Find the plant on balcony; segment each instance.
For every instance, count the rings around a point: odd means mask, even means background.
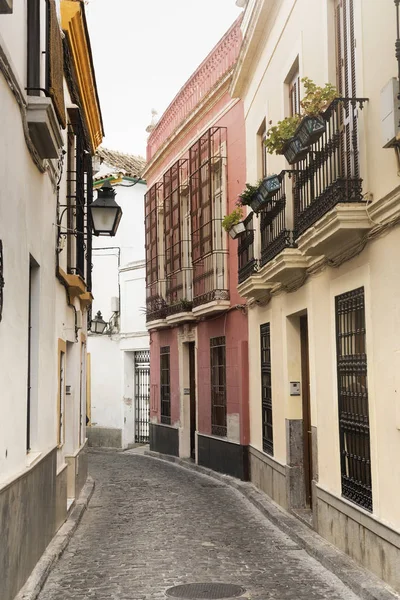
[[[241,233],[245,232],[245,226],[242,221],[243,217],[243,211],[242,207],[238,205],[232,212],[224,217],[222,221],[222,226],[229,234],[233,239],[237,238]]]
[[[326,84],[322,87],[315,84],[311,79],[304,77],[302,80],[305,90],[305,95],[301,103],[302,113],[287,117],[268,130],[265,142],[267,149],[270,154],[283,154],[291,165],[305,158],[308,153],[308,147],[316,142],[322,135],[325,131],[326,127],[325,121],[322,115],[324,108],[332,102],[338,95],[336,88],[330,84]]]
[[[181,307],[183,311],[187,312],[192,310],[192,301],[188,300],[185,298],[183,298],[180,302]]]
[[[326,129],[326,122],[322,115],[323,110],[335,99],[339,96],[336,87],[328,83],[323,86],[325,87],[317,86],[310,78],[304,77],[302,81],[304,85],[305,94],[301,102],[300,102],[304,115],[296,131],[295,136],[299,138],[303,146],[307,147],[313,144],[322,136]]]

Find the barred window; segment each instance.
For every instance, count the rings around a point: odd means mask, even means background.
[[[170,346],[160,347],[160,391],[161,413],[161,423],[171,425],[171,407],[170,384]]]
[[[300,113],[300,78],[298,70],[291,80],[289,84],[289,103],[290,117]]]
[[[225,336],[210,338],[210,354],[211,376],[211,402],[212,434],[219,436],[227,436],[227,416],[226,393],[226,347]]]
[[[367,510],[372,511],[372,499],[369,415],[368,398],[365,314],[364,288],[362,287],[336,297],[337,364],[341,466],[342,495],[349,500],[361,506]]]
[[[262,430],[263,448],[264,452],[273,455],[273,430],[272,407],[271,367],[271,355],[270,332],[270,322],[260,326],[261,356],[261,377],[262,399]]]

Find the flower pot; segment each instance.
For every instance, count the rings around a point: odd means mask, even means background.
[[[318,116],[307,116],[303,118],[296,131],[295,135],[299,138],[301,143],[305,147],[312,145],[321,137],[326,130],[326,122],[322,116],[316,115]]]
[[[245,224],[243,222],[239,222],[231,227],[228,232],[232,239],[236,239],[239,235],[245,232],[246,230]]]
[[[257,213],[259,212],[265,202],[265,200],[261,192],[257,192],[249,202],[249,205],[254,212]]]
[[[260,185],[259,192],[262,196],[265,202],[266,201],[271,198],[280,190],[281,186],[281,177],[278,175],[273,175],[265,178]]]
[[[304,147],[300,140],[296,135],[286,142],[282,150],[282,152],[290,165],[298,162],[306,157],[309,151],[308,147]]]

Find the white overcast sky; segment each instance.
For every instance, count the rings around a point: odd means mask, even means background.
[[[238,16],[241,10],[235,4],[235,0],[111,0],[89,0],[86,11],[106,136],[103,145],[114,150],[145,156],[147,134],[144,130],[151,121],[151,109],[155,108],[160,116],[181,87]]]

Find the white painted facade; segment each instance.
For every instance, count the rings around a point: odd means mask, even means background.
[[[119,184],[115,185],[117,203],[121,206],[123,214],[117,233],[111,244],[107,244],[107,238],[93,238],[93,292],[94,298],[92,312],[93,318],[99,310],[106,322],[113,320],[112,332],[101,335],[89,334],[88,349],[91,356],[91,414],[89,438],[90,443],[104,445],[110,444],[125,447],[135,442],[135,417],[134,364],[135,352],[149,349],[149,338],[145,324],[145,279],[144,196],[147,190],[144,181],[123,177]],[[119,305],[120,309],[116,316],[113,311],[115,301]],[[111,170],[116,168],[110,165]]]
[[[39,142],[28,125],[33,97],[27,94],[27,2],[12,2],[12,14],[0,14],[0,180],[0,238],[3,250],[4,301],[0,326],[0,516],[0,565],[1,597],[8,600],[15,596],[54,534],[67,517],[68,510],[77,498],[86,480],[86,337],[87,307],[91,300],[85,280],[87,272],[80,278],[77,293],[72,296],[66,254],[67,243],[75,245],[75,236],[58,236],[58,224],[65,233],[66,213],[61,217],[62,207],[67,205],[68,152],[68,128],[63,128],[55,114],[54,101],[46,98],[43,92],[33,98],[48,105],[48,122],[41,121],[42,132],[51,130],[57,143],[58,158],[40,158]],[[40,86],[45,88],[46,2],[40,1]],[[68,109],[73,103],[63,71],[63,57],[60,35],[59,56],[60,94],[64,85],[65,117],[69,121]],[[76,4],[77,22],[84,23],[84,8]],[[88,114],[79,108],[79,117],[85,123]],[[97,99],[92,88],[88,93],[97,108]],[[91,47],[87,33],[81,48]],[[60,1],[56,1],[56,11],[60,19]],[[77,95],[84,92],[77,84]],[[91,145],[85,137],[86,149]],[[21,546],[25,550],[21,560]]]

